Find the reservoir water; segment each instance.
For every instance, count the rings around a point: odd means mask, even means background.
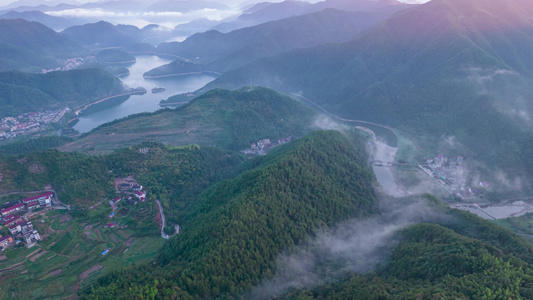
[[[142,56],[136,56],[136,63],[128,67],[130,73],[128,76],[121,79],[125,84],[132,88],[142,87],[146,89],[147,93],[143,95],[134,95],[127,98],[118,99],[107,101],[92,107],[88,110],[80,115],[78,123],[73,128],[82,133],[88,132],[100,125],[133,114],[145,112],[152,112],[160,109],[159,102],[177,94],[192,92],[202,87],[216,78],[211,75],[197,75],[177,76],[159,79],[146,79],[142,76],[147,71],[171,62],[171,60],[162,58],[155,56],[144,55]],[[164,92],[154,94],[150,91],[157,86],[166,89]]]

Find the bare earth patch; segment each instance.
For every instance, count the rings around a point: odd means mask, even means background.
[[[0,261],[6,260],[8,258],[4,255],[1,255],[0,257]]]
[[[26,258],[28,258],[32,256],[41,250],[42,249],[38,249],[34,251],[26,256]]]
[[[68,214],[63,214],[65,215],[61,215],[60,218],[61,222],[66,222],[70,221],[73,217],[72,216]]]
[[[134,177],[132,175],[125,178],[116,178],[114,184],[115,182],[115,188],[117,192],[120,192],[119,186],[121,185],[119,184],[128,184],[137,185],[137,183]]]
[[[45,251],[43,251],[34,256],[30,258],[30,261],[34,262],[39,258],[48,252]]]
[[[120,242],[117,238],[113,233],[111,233],[107,236],[115,243],[119,243]]]
[[[59,275],[62,271],[61,267],[60,269],[55,270],[50,272],[50,276],[54,276]]]
[[[30,173],[42,174],[43,173],[47,170],[46,169],[44,166],[34,163],[28,169]]]
[[[104,268],[99,264],[92,267],[80,274],[80,279],[82,280],[86,279],[89,275],[102,269]]]

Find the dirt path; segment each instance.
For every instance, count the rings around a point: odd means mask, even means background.
[[[47,251],[44,251],[43,249],[43,251],[39,253],[34,256],[33,255],[30,259],[31,262],[35,262],[37,259],[41,257],[47,253]]]
[[[91,274],[100,270],[104,268],[99,264],[92,267],[80,274],[80,279],[83,280],[90,276]]]
[[[28,258],[32,256],[41,250],[40,248],[34,251],[25,257]]]
[[[1,275],[5,272],[13,271],[19,268],[21,268],[26,261],[26,260],[23,261],[6,268],[0,269],[0,275]]]

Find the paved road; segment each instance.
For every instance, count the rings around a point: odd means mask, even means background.
[[[70,205],[65,204],[60,201],[55,190],[42,190],[40,191],[29,191],[13,192],[0,195],[0,197],[6,196],[8,195],[27,194],[37,194],[49,192],[52,192],[54,195],[55,200],[54,201],[55,205],[60,205],[65,207],[68,209],[70,209]]]
[[[166,225],[165,214],[164,216],[163,208],[159,200],[156,200],[157,205],[159,209],[161,218],[161,235],[164,239],[168,239],[171,237],[165,233],[164,230],[164,229]]]
[[[162,225],[161,228],[161,235],[164,239],[168,239],[173,236],[179,234],[180,230],[181,229],[179,225],[174,225],[175,231],[175,233],[169,236],[164,231],[164,229],[166,225],[166,221],[162,206],[159,200],[156,200],[156,202],[160,212]]]

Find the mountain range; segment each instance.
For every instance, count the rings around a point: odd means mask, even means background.
[[[530,79],[533,63],[528,54],[532,49],[533,20],[531,16],[532,6],[528,1],[509,2],[500,0],[480,1],[435,0],[425,4],[401,11],[373,28],[363,32],[351,41],[336,45],[322,45],[315,48],[299,49],[255,61],[241,68],[228,72],[206,87],[237,88],[252,83],[288,92],[300,92],[329,111],[344,118],[371,121],[402,129],[414,136],[422,134],[425,144],[438,145],[441,137],[453,137],[473,156],[500,168],[533,174],[527,150],[531,132],[529,116],[533,113],[531,101],[527,101],[532,90]],[[434,146],[431,151],[441,151]],[[517,161],[528,161],[524,165]]]
[[[393,14],[393,9],[385,12],[349,12],[332,9],[326,9],[321,11],[301,16],[288,18],[283,20],[269,22],[255,26],[236,30],[226,34],[215,31],[210,31],[193,35],[182,42],[162,43],[157,48],[158,52],[178,55],[187,59],[192,62],[205,65],[204,69],[222,72],[241,66],[258,58],[268,56],[298,48],[306,48],[328,43],[337,43],[350,40],[359,32],[372,27]],[[400,10],[404,6],[398,6]]]
[[[176,146],[181,146],[189,144],[196,144],[203,146],[215,145],[219,147],[238,151],[248,148],[250,143],[269,138],[275,141],[289,137],[298,137],[310,132],[314,126],[316,114],[298,101],[264,88],[244,88],[236,91],[213,90],[176,109],[143,114],[135,115],[100,126],[77,140],[60,147],[62,151],[73,151],[91,153],[107,153],[114,150],[135,145],[145,141],[159,142]]]
[[[22,12],[12,11],[7,12],[7,13],[0,15],[0,19],[24,19],[28,21],[33,21],[38,22],[56,31],[59,31],[71,26],[76,25],[71,21],[63,18],[51,16],[44,13],[40,11],[26,11]]]
[[[189,102],[177,108],[134,115],[103,125],[74,139],[57,138],[36,140],[0,149],[0,193],[55,189],[63,202],[73,205],[71,211],[40,212],[52,216],[47,234],[63,231],[67,217],[82,225],[64,231],[80,238],[63,242],[78,249],[92,249],[94,261],[86,262],[86,257],[49,254],[0,279],[0,298],[76,297],[97,299],[533,299],[532,213],[517,219],[493,222],[453,208],[428,194],[395,198],[382,194],[371,168],[373,147],[369,133],[353,129],[353,121],[360,120],[391,127],[399,144],[398,157],[413,150],[413,162],[395,164],[394,171],[418,170],[418,163],[445,151],[462,154],[467,164],[457,170],[481,171],[502,182],[518,182],[518,186],[487,193],[475,201],[511,198],[511,192],[530,194],[533,175],[532,83],[533,71],[533,3],[529,0],[434,0],[418,6],[399,5],[396,1],[329,0],[315,4],[292,3],[262,4],[249,8],[249,15],[291,5],[320,10],[229,32],[210,31],[193,35],[181,43],[164,43],[155,48],[143,43],[141,28],[101,22],[70,28],[59,34],[37,23],[20,20],[0,20],[0,51],[0,70],[16,67],[35,70],[69,56],[100,48],[115,47],[94,53],[101,62],[132,59],[127,49],[180,55],[186,58],[149,72],[146,76],[159,76],[180,71],[201,72],[207,68],[224,73],[199,91],[171,97],[163,103]],[[16,71],[0,72],[0,114],[17,114],[23,109],[77,105],[124,90],[122,83],[104,70],[86,69],[35,74]],[[115,218],[129,228],[110,229],[108,200],[117,196],[113,181],[133,175],[150,197],[146,203],[120,203]],[[169,226],[179,224],[180,231],[159,248],[133,263],[124,254],[135,251],[129,236],[154,235],[164,212]],[[267,138],[280,143],[265,155],[246,155],[250,143]],[[305,104],[310,104],[349,126],[327,125],[340,130],[321,131],[316,121],[324,119]],[[193,9],[200,1],[160,1],[155,6]],[[104,269],[84,280],[75,267],[81,265]],[[108,235],[125,243],[95,242],[95,235]],[[40,267],[60,261],[59,272],[39,272]],[[41,243],[42,252],[51,252],[56,244],[47,239]],[[7,264],[14,253],[26,256],[29,250],[7,249]],[[23,154],[23,149],[59,148]],[[451,197],[465,205],[471,200]],[[478,182],[478,176],[468,176],[467,181]],[[217,7],[221,4],[210,2],[201,5]],[[300,95],[297,100],[281,93]]]
[[[37,22],[30,22],[22,19],[6,20],[8,19],[0,20],[0,71],[12,70],[39,71],[46,68],[55,68],[67,59],[75,57],[81,57],[86,56],[89,52],[83,47],[67,38],[62,36],[53,30]]]

